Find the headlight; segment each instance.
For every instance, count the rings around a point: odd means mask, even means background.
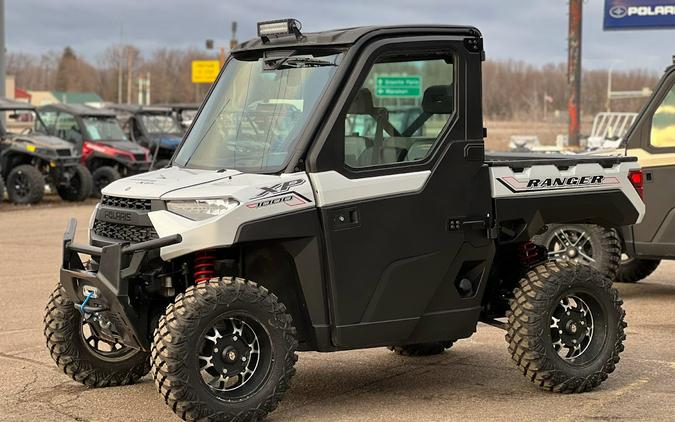
[[[167,201],[167,208],[169,211],[187,218],[198,221],[221,215],[238,206],[239,202],[231,198],[224,199],[173,201]]]

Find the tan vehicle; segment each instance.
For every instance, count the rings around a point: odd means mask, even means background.
[[[618,232],[588,225],[552,225],[542,234],[535,237],[535,241],[548,247],[550,258],[556,260],[570,260],[590,264],[620,282],[636,282],[650,275],[657,267],[661,259],[675,259],[675,163],[675,63],[667,69],[650,97],[624,137],[618,148],[597,150],[589,154],[598,155],[624,155],[637,157],[643,170],[643,198],[646,205],[646,215],[640,224],[626,227]]]

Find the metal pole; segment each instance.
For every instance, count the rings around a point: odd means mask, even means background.
[[[6,95],[5,89],[6,83],[6,75],[5,50],[6,52],[5,43],[5,4],[4,0],[0,0],[0,81],[1,79],[0,88],[0,97],[5,97]]]
[[[568,57],[567,90],[568,126],[568,146],[579,146],[580,124],[580,103],[581,81],[581,68],[582,4],[582,0],[569,0],[569,17],[568,40]]]
[[[127,52],[127,104],[131,104],[132,88],[132,69],[133,61],[131,53],[131,49],[128,45],[126,48]]]
[[[608,71],[607,90],[606,110],[607,112],[611,112],[611,108],[612,86],[612,78],[613,66],[614,64],[612,63]]]

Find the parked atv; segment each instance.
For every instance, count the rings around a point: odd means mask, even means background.
[[[155,169],[165,167],[169,162],[173,154],[180,143],[184,130],[169,107],[126,105],[113,105],[109,107],[116,112],[117,116],[129,138],[134,142],[145,147],[150,150],[152,163],[151,168]]]
[[[98,109],[84,105],[52,104],[37,109],[51,134],[66,140],[76,146],[82,148],[82,162],[93,174],[93,195],[99,198],[102,189],[110,183],[120,178],[148,171],[151,165],[149,149],[129,141],[116,118],[116,114],[112,110]]]
[[[61,198],[68,201],[81,201],[88,197],[92,188],[92,177],[88,169],[79,163],[80,157],[79,148],[57,137],[49,136],[45,125],[36,111],[35,107],[29,104],[0,98],[0,110],[4,115],[4,124],[0,124],[0,175],[6,182],[6,188],[9,200],[17,204],[37,203],[42,200],[46,183],[56,190]]]
[[[167,103],[163,104],[158,104],[154,106],[161,107],[167,107],[171,109],[174,116],[179,123],[181,127],[184,131],[191,125],[196,115],[199,108],[199,103]]]

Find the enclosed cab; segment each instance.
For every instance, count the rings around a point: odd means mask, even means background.
[[[115,105],[109,107],[116,112],[117,117],[130,140],[150,150],[153,169],[162,168],[166,166],[180,143],[184,130],[171,108],[159,106]]]
[[[506,329],[510,353],[523,375],[545,390],[580,393],[598,386],[614,369],[625,339],[622,304],[610,281],[590,267],[548,263],[545,249],[528,242],[531,236],[553,221],[600,223],[613,227],[639,222],[645,208],[629,175],[640,171],[634,157],[485,157],[481,88],[483,39],[477,28],[461,26],[412,26],[355,28],[305,34],[293,19],[258,24],[259,37],[235,48],[168,168],[120,180],[106,187],[91,220],[88,244],[74,242],[75,224],[72,220],[65,235],[60,284],[52,296],[46,317],[48,345],[57,364],[78,362],[65,371],[87,385],[117,385],[133,382],[146,373],[149,357],[157,388],[171,408],[184,419],[259,420],[274,409],[290,382],[299,350],[332,351],[384,346],[409,356],[438,354],[475,332],[479,320]],[[103,339],[104,347],[78,342],[81,325],[88,338]],[[401,108],[418,111],[413,119],[390,119]],[[113,356],[119,365],[113,368],[102,363]],[[92,256],[85,264],[79,254]]]
[[[93,194],[99,198],[101,190],[110,183],[120,178],[148,171],[151,163],[148,149],[128,140],[119,123],[114,112],[106,109],[100,109],[78,104],[57,104],[41,106],[38,111],[46,125],[49,133],[67,141],[77,148],[82,150],[82,162],[92,174],[94,183]]]

